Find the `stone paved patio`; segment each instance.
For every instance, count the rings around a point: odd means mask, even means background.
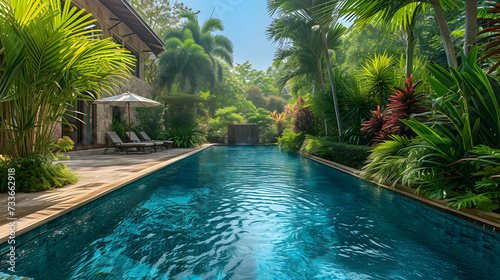
[[[78,175],[79,179],[78,183],[52,190],[34,193],[16,193],[16,213],[18,234],[26,232],[33,224],[38,223],[49,216],[67,211],[84,201],[123,184],[132,179],[150,172],[155,166],[164,165],[176,157],[211,146],[207,145],[200,148],[182,149],[173,149],[150,153],[132,153],[126,154],[122,152],[118,153],[111,149],[104,156],[103,149],[99,149],[68,152],[70,159],[62,161]],[[8,234],[7,193],[0,193],[0,209],[4,209],[0,214],[0,243],[4,241]]]

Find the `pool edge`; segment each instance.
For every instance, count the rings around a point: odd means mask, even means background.
[[[116,182],[110,183],[103,186],[95,193],[88,197],[75,197],[68,201],[62,202],[28,215],[17,220],[15,233],[17,237],[29,232],[53,220],[92,202],[112,192],[170,165],[196,154],[213,146],[212,144],[204,144],[204,145],[192,151],[182,154],[170,159],[147,168],[135,174],[126,177]],[[0,244],[3,244],[8,241],[10,234],[2,232],[0,239]]]
[[[393,188],[376,182],[370,181],[372,183],[392,192],[403,196],[412,200],[431,207],[435,209],[462,219],[470,223],[483,229],[485,229],[497,234],[500,234],[500,223],[483,218],[476,215],[452,208],[426,197],[420,196],[403,189]],[[302,156],[310,159],[347,174],[363,179],[360,174],[362,171],[334,162],[314,156],[301,153],[296,153]],[[476,209],[467,209],[470,211],[481,211]]]

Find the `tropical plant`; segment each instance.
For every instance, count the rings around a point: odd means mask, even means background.
[[[339,1],[323,0],[268,0],[268,9],[271,14],[273,14],[279,10],[287,14],[295,13],[309,21],[310,21],[319,29],[322,41],[322,47],[327,67],[330,84],[336,115],[339,138],[342,134],[339,107],[333,79],[332,68],[330,58],[327,35],[327,31],[333,28],[337,21],[339,13],[336,12],[337,5]],[[313,8],[319,6],[322,8],[314,11]]]
[[[205,52],[202,46],[195,43],[190,30],[185,30],[184,41],[174,37],[169,39],[165,43],[165,51],[159,56],[158,63],[158,71],[157,82],[160,87],[167,87],[168,90],[171,90],[175,82],[178,81],[181,92],[185,94],[193,94],[197,96],[200,89],[207,84],[214,83],[216,75],[211,59]]]
[[[170,30],[165,37],[167,41],[171,38],[177,38],[183,41],[189,39],[193,39],[194,43],[201,46],[210,59],[212,63],[215,73],[217,73],[217,80],[222,82],[223,72],[223,62],[232,67],[233,59],[233,46],[231,41],[226,37],[219,34],[215,35],[211,34],[216,31],[223,31],[224,27],[222,21],[216,18],[210,18],[204,22],[202,26],[199,25],[197,13],[187,12],[182,15],[188,20],[178,29]]]
[[[461,207],[476,207],[490,211],[497,209],[500,202],[497,176],[500,169],[500,152],[491,147],[499,147],[500,109],[498,103],[500,92],[500,83],[484,73],[476,63],[477,48],[474,47],[460,69],[451,68],[451,73],[434,64],[429,64],[428,69],[431,75],[428,79],[434,91],[433,97],[436,101],[433,107],[434,118],[427,125],[412,119],[400,121],[409,127],[417,136],[412,139],[393,135],[391,140],[385,142],[374,148],[365,168],[367,178],[382,182],[399,181],[406,185],[417,187],[417,191],[422,191],[430,197],[450,198],[450,206]]]
[[[170,105],[167,111],[166,110],[166,115],[164,124],[166,129],[175,128],[186,128],[192,125],[195,121],[196,120],[192,111],[193,110],[176,110],[171,106]]]
[[[63,137],[52,144],[50,151],[50,156],[35,155],[27,158],[17,158],[11,159],[2,157],[0,161],[0,184],[1,182],[0,192],[8,192],[9,170],[16,170],[16,178],[15,191],[20,192],[35,192],[52,189],[77,182],[78,180],[76,174],[69,172],[70,170],[65,164],[57,162],[58,160],[69,159],[69,157],[62,153],[72,149],[74,145],[73,141],[68,137]]]
[[[329,126],[334,128],[332,129],[336,129],[337,125],[337,116],[333,99],[328,91],[318,91],[317,93],[313,93],[311,97],[307,101],[306,105],[313,114],[319,119],[323,119],[325,122],[325,134],[328,136]],[[346,90],[345,75],[343,75],[339,68],[333,68],[333,79],[336,90],[340,98],[339,99],[340,101]],[[302,99],[298,98],[298,102]]]
[[[137,127],[134,127],[134,123],[130,123],[130,125],[127,121],[123,120],[113,120],[111,124],[110,125],[110,130],[116,132],[118,136],[122,139],[126,139],[128,138],[126,134],[126,132],[132,131],[138,133]]]
[[[306,100],[300,97],[294,107],[294,112],[292,117],[293,131],[295,133],[304,132],[307,134],[317,135],[317,121],[314,115],[306,104]]]
[[[376,55],[372,58],[367,59],[360,73],[360,78],[368,92],[372,95],[374,99],[378,104],[383,105],[383,103],[392,92],[397,80],[395,72],[395,62],[394,57],[383,54],[381,55]]]
[[[458,66],[450,32],[445,17],[444,8],[451,8],[456,7],[458,1],[452,0],[428,0],[424,1],[410,0],[401,1],[383,0],[348,0],[340,2],[343,4],[337,13],[344,16],[349,19],[359,18],[362,23],[370,22],[375,19],[379,22],[399,29],[403,29],[407,38],[407,62],[412,61],[412,50],[414,47],[414,30],[419,12],[427,9],[431,7],[434,12],[440,31],[449,67],[456,67]],[[317,13],[323,14],[323,19],[329,16],[323,11],[338,6],[337,1],[332,1],[326,5],[317,5]],[[407,70],[407,77],[412,73]],[[475,30],[473,26],[468,27]],[[468,13],[468,17],[473,16]]]
[[[381,141],[388,140],[392,132],[386,125],[387,119],[387,115],[385,111],[381,109],[380,105],[378,105],[376,110],[372,111],[373,116],[368,120],[362,123],[362,127],[360,131],[362,133],[366,136],[372,137],[372,143],[376,144]]]
[[[344,75],[343,77],[343,81],[345,89],[341,94],[340,97],[342,108],[345,110],[342,115],[344,123],[349,124],[352,126],[361,126],[361,123],[369,119],[372,115],[372,110],[377,106],[369,92],[361,90],[361,86],[357,79],[352,76]]]
[[[388,112],[386,124],[385,125],[393,131],[393,133],[400,135],[405,135],[410,136],[411,131],[408,126],[404,125],[400,120],[407,120],[412,117],[419,116],[430,111],[425,105],[424,107],[423,100],[427,97],[421,92],[415,92],[416,87],[421,83],[421,79],[413,85],[413,75],[410,75],[406,80],[405,84],[403,89],[395,87],[396,91],[394,94],[389,97],[389,103],[387,107]]]
[[[488,35],[478,40],[478,43],[483,43],[483,50],[480,61],[483,61],[492,58],[498,59],[500,52],[500,41],[499,37],[500,31],[500,25],[497,18],[493,17],[494,18],[483,18],[482,20],[487,21],[483,25],[487,26],[477,34],[478,36],[483,35]],[[500,4],[496,4],[493,8],[488,10],[488,14],[497,16],[500,12]],[[488,73],[494,72],[500,65],[500,60],[491,67]]]
[[[396,91],[394,94],[389,97],[389,103],[383,112],[381,110],[379,105],[376,111],[373,111],[373,117],[369,120],[362,123],[363,128],[360,131],[366,135],[373,136],[375,143],[385,140],[388,140],[390,134],[396,134],[401,136],[405,135],[410,137],[414,135],[410,128],[401,121],[416,117],[425,120],[422,116],[423,114],[428,112],[430,110],[424,105],[423,100],[427,97],[420,92],[416,93],[415,90],[421,81],[413,84],[413,76],[411,75],[406,80],[404,89],[395,87]]]
[[[277,111],[275,111],[270,115],[277,121],[275,121],[277,133],[278,136],[276,137],[281,137],[281,136],[286,128],[287,124],[286,121],[287,113],[285,112],[281,113],[277,113]]]
[[[352,14],[356,16],[356,24],[363,25],[369,24],[374,21],[379,24],[394,31],[395,29],[403,30],[405,35],[406,43],[405,47],[406,51],[406,77],[408,78],[413,72],[413,65],[414,53],[416,42],[414,31],[420,13],[424,4],[420,2],[410,3],[406,3],[403,1],[389,5],[379,5],[372,3],[375,1],[368,1],[358,0],[353,3],[349,10]]]
[[[244,117],[238,113],[238,108],[232,106],[229,107],[221,108],[216,111],[213,118],[209,119],[207,132],[208,134],[209,142],[215,142],[222,143],[224,137],[227,133],[227,129],[229,124],[236,124],[244,122]]]
[[[190,148],[201,145],[203,142],[202,132],[200,131],[197,122],[188,127],[169,128],[169,136],[170,136],[169,140],[173,141],[173,146],[177,148]]]
[[[101,96],[102,92],[112,92],[112,87],[118,79],[125,79],[130,74],[129,69],[135,59],[110,38],[95,40],[96,30],[91,34],[84,30],[94,21],[89,19],[92,15],[73,7],[70,1],[65,1],[63,6],[59,0],[38,1],[34,0],[0,0],[0,45],[3,51],[2,84],[0,95],[4,98],[0,107],[0,127],[4,133],[7,146],[0,147],[2,153],[13,159],[30,157],[36,155],[46,156],[52,145],[51,136],[58,122],[71,125],[63,116],[69,106],[77,100],[92,100]]]
[[[430,97],[436,100],[433,108],[437,116],[445,115],[452,126],[460,134],[463,139],[464,150],[467,150],[480,144],[484,144],[490,147],[500,147],[500,82],[484,73],[476,62],[477,52],[478,49],[476,45],[471,51],[468,57],[464,59],[463,64],[459,70],[454,69],[449,73],[439,66],[432,63],[428,64],[428,69],[432,75],[427,78],[435,93]]]
[[[163,118],[165,110],[164,106],[158,106],[154,107],[136,107],[135,109],[137,113],[136,118],[140,123],[137,128],[138,130],[146,132],[152,139],[159,139],[160,134],[163,130]]]
[[[300,150],[301,147],[305,138],[305,134],[304,132],[294,133],[291,131],[286,130],[281,137],[278,138],[278,146],[282,147],[284,150],[289,151],[295,152],[299,150]]]
[[[363,167],[364,175],[365,180],[371,180],[383,184],[392,182],[393,186],[401,180],[405,171],[411,171],[407,168],[408,164],[408,160],[406,160],[407,152],[406,148],[410,146],[411,142],[409,138],[405,136],[390,135],[388,140],[382,142],[371,150],[367,158],[367,164]]]
[[[267,31],[269,38],[281,44],[275,56],[275,61],[274,65],[278,67],[283,63],[288,70],[283,76],[279,77],[278,82],[282,88],[287,82],[294,78],[301,77],[305,77],[324,90],[323,72],[326,62],[324,57],[322,37],[320,29],[316,28],[314,21],[305,19],[298,13],[292,13],[281,16],[273,21]],[[341,44],[341,36],[345,32],[346,28],[339,23],[327,31],[327,45],[329,50],[336,50],[340,48]]]

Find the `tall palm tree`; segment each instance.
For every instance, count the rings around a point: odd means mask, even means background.
[[[282,63],[286,63],[288,71],[280,80],[280,85],[283,86],[291,79],[300,76],[305,76],[310,81],[314,81],[324,90],[323,72],[326,62],[323,51],[322,36],[319,29],[315,26],[313,21],[305,19],[293,13],[292,14],[284,15],[274,20],[273,21],[267,31],[269,38],[279,43],[280,47],[275,57],[275,65],[278,66]],[[343,25],[338,24],[327,31],[327,42],[329,50],[335,50],[341,47],[341,37],[346,29]]]
[[[4,131],[9,147],[0,147],[0,153],[15,158],[24,158],[36,155],[47,155],[53,143],[50,139],[56,122],[68,123],[64,118],[64,114],[74,100],[92,100],[100,97],[103,92],[110,92],[117,79],[126,79],[130,74],[129,70],[134,60],[130,53],[113,42],[112,38],[97,40],[90,40],[96,35],[86,33],[85,28],[95,20],[89,20],[90,15],[71,7],[71,1],[66,1],[63,7],[60,0],[0,0],[0,45],[3,49],[3,54],[1,74],[2,84],[0,92],[0,129]]]
[[[158,63],[157,83],[161,88],[166,86],[169,91],[177,80],[179,81],[180,91],[185,94],[192,94],[197,95],[199,89],[206,83],[211,84],[215,81],[215,73],[212,61],[201,45],[196,44],[192,38],[189,30],[185,30],[187,40],[182,41],[178,38],[172,37],[165,42],[165,51],[159,56]]]
[[[186,39],[184,31],[189,30],[191,34],[191,37],[195,43],[201,46],[205,52],[210,58],[216,70],[218,80],[222,80],[223,67],[221,64],[222,61],[232,67],[233,61],[233,44],[227,37],[218,34],[214,35],[213,32],[225,30],[221,20],[216,18],[211,18],[207,20],[200,26],[197,15],[193,13],[186,13],[182,15],[188,19],[182,26],[180,29],[175,29],[168,32],[165,38],[167,40],[170,38],[177,38],[183,41]]]
[[[339,137],[342,136],[341,122],[337,97],[333,80],[331,62],[329,52],[326,32],[335,25],[338,18],[336,10],[338,1],[326,0],[268,0],[268,11],[273,14],[280,10],[286,14],[295,13],[304,18],[313,22],[317,25],[321,35],[323,51],[325,55],[329,78],[336,115]],[[312,9],[319,6],[321,7],[320,13]]]

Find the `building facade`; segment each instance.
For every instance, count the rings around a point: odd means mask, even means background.
[[[96,21],[88,26],[89,33],[93,30],[102,30],[101,38],[111,37],[134,55],[136,59],[136,63],[132,70],[132,75],[120,87],[115,89],[114,95],[129,91],[148,98],[155,96],[155,91],[151,85],[144,81],[145,62],[149,57],[158,55],[164,50],[164,43],[126,0],[72,0],[73,5],[91,14]],[[105,143],[105,132],[109,130],[113,120],[125,120],[128,116],[124,107],[112,107],[108,105],[94,104],[92,102],[76,101],[72,109],[68,110],[65,117],[72,125],[65,125],[57,124],[52,139],[58,139],[67,135],[75,142],[75,146],[91,146]],[[136,121],[132,112],[132,122]]]

